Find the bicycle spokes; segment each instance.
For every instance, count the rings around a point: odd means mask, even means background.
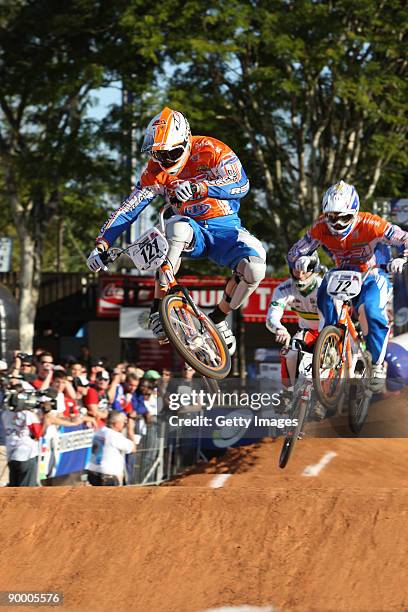
[[[329,337],[322,353],[320,364],[321,369],[322,373],[329,371],[327,376],[334,370],[341,364],[341,355],[338,350],[338,343],[334,337]]]
[[[198,359],[204,363],[213,367],[219,366],[222,359],[220,355],[215,342],[211,335],[194,312],[190,311],[185,304],[181,306],[173,308],[170,320],[175,330],[188,348],[195,354]]]
[[[320,334],[315,348],[312,367],[313,373],[313,382],[319,401],[328,408],[335,406],[339,399],[342,391],[342,383],[344,371],[343,348],[344,338],[341,332],[337,328],[328,326]]]

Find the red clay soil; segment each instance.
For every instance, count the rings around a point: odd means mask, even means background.
[[[408,525],[408,440],[346,440],[321,438],[300,441],[286,470],[278,470],[277,459],[281,442],[268,441],[245,449],[231,449],[224,459],[203,466],[169,486],[154,488],[81,488],[0,489],[1,554],[0,569],[0,591],[62,591],[65,597],[64,610],[126,610],[138,612],[197,612],[228,605],[274,606],[276,610],[302,612],[408,610],[408,562],[407,547]],[[316,477],[302,476],[305,467],[318,464],[328,451],[336,454]],[[214,474],[231,473],[223,488],[211,488]],[[406,395],[398,399],[406,405]]]

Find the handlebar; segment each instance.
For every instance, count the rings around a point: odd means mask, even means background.
[[[326,275],[330,275],[331,272],[340,271],[351,271],[362,272],[363,278],[364,278],[371,272],[376,269],[379,269],[388,272],[388,264],[379,264],[369,268],[369,269],[363,272],[358,270],[353,270],[353,266],[349,268],[345,266],[341,266],[328,269],[326,268],[325,276]]]
[[[298,338],[291,338],[286,341],[281,350],[286,352],[290,349],[299,351],[306,352],[307,346],[303,341]]]
[[[175,199],[171,197],[170,203],[168,203],[161,207],[159,211],[159,224],[160,230],[164,235],[165,231],[165,228],[164,215],[167,210],[171,208],[176,203],[171,201]],[[176,197],[176,202],[178,202],[177,198]]]
[[[100,258],[104,265],[107,265],[114,262],[121,254],[126,254],[131,245],[123,249],[118,247],[111,247],[106,251],[102,251],[100,254]],[[171,203],[167,203],[160,208],[158,214],[159,218],[158,225],[161,232],[165,235],[165,228],[164,213],[174,205],[170,202]]]
[[[340,266],[328,269],[326,266],[326,271],[330,273],[330,272],[335,271],[342,271],[340,270],[349,271],[354,271],[352,267],[348,268],[346,263],[344,266]],[[381,269],[387,272],[387,268],[388,264],[379,264],[369,268],[366,272],[373,271],[371,270],[377,269]],[[359,271],[360,270],[355,270],[355,271]]]

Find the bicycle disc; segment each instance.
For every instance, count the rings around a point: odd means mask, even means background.
[[[334,326],[326,326],[319,335],[314,349],[312,365],[313,383],[315,391],[319,401],[327,408],[332,408],[336,406],[344,391],[344,371],[342,359],[342,354],[343,338],[339,329]]]
[[[231,359],[226,344],[212,321],[200,311],[200,319],[183,295],[166,295],[160,303],[160,316],[165,330],[170,341],[184,360],[199,373],[206,377],[222,381],[229,373],[231,368]]]

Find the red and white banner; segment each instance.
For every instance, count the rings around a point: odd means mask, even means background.
[[[154,282],[154,277],[140,277],[128,275],[104,275],[99,277],[99,294],[97,304],[97,316],[101,317],[118,318],[120,313],[121,305],[132,306],[145,306],[151,303],[153,298]],[[225,277],[206,277],[186,276],[179,279],[181,284],[188,287],[195,302],[202,308],[214,307],[221,300],[226,282]],[[249,298],[243,309],[243,317],[245,322],[264,322],[274,289],[283,279],[266,278]],[[288,312],[283,319],[284,322],[296,322],[297,318],[295,313]]]
[[[245,322],[251,322],[264,323],[266,318],[267,312],[275,287],[281,283],[283,279],[265,278],[256,290],[251,295],[243,308],[243,317]],[[288,311],[283,318],[283,322],[294,323],[297,321],[297,316],[294,312]]]

